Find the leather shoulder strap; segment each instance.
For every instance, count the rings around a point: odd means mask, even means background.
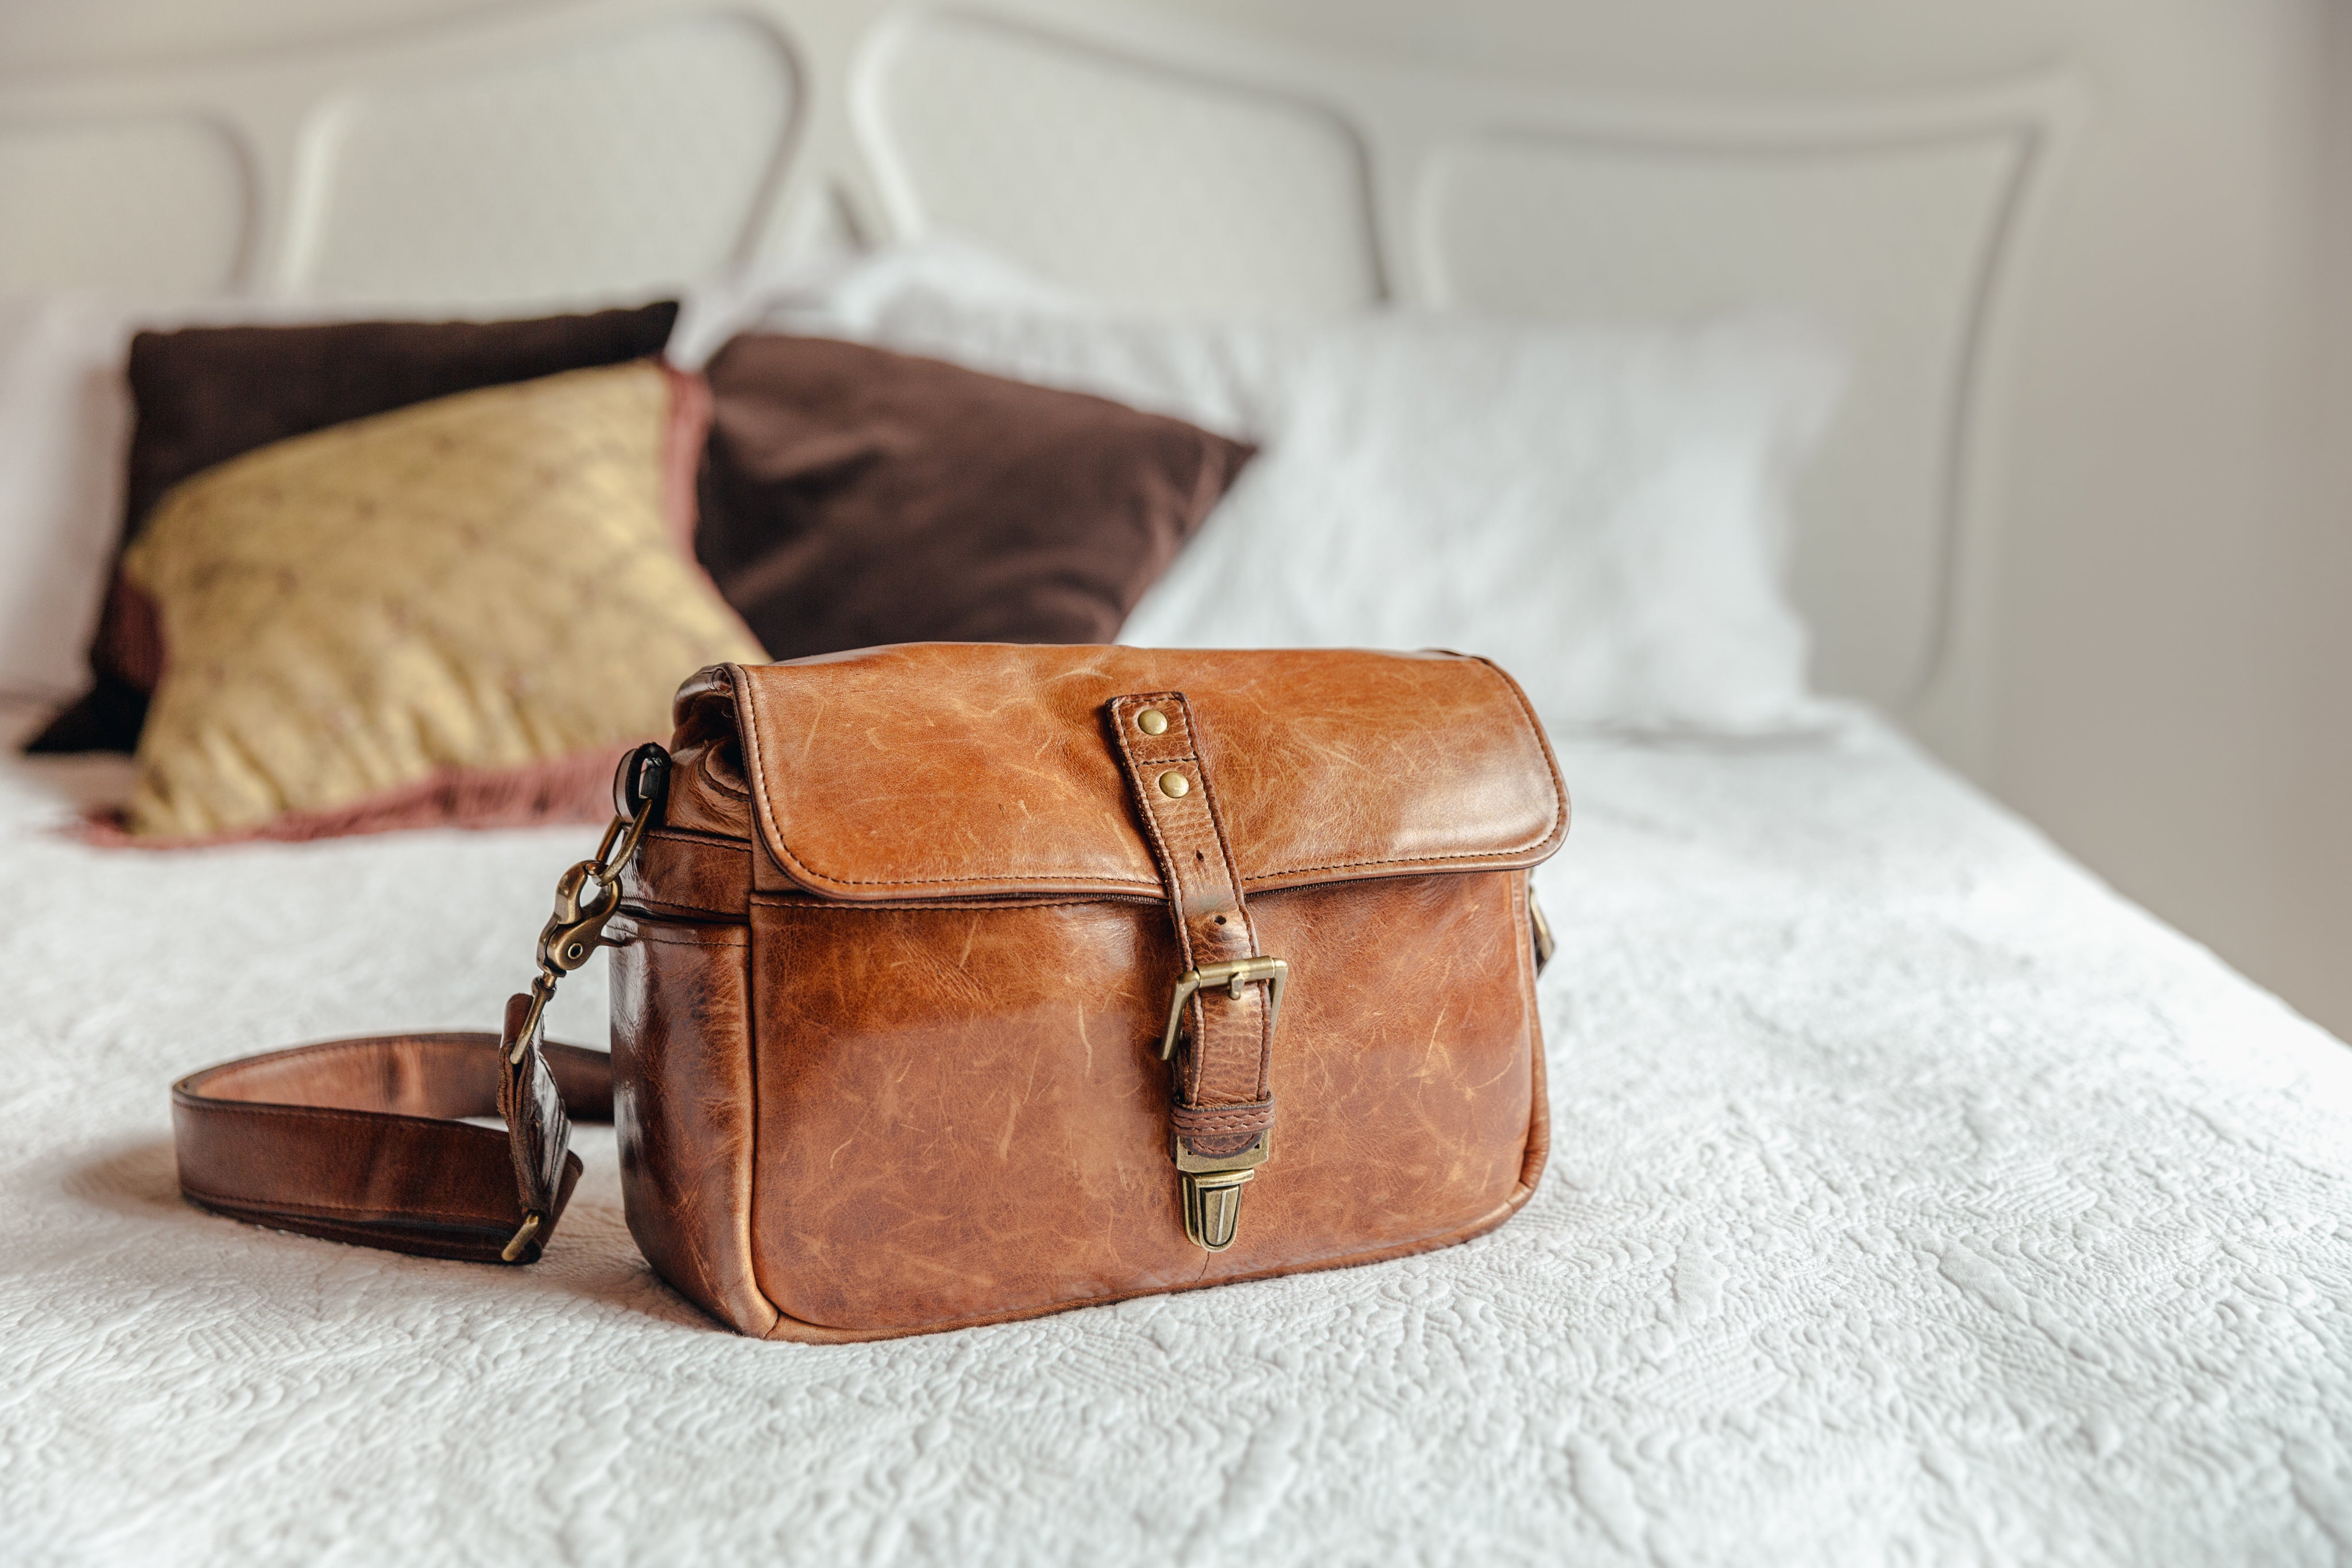
[[[570,1121],[608,1121],[612,1103],[611,1060],[604,1053],[549,1041],[510,1064],[511,1036],[454,1032],[369,1037],[330,1041],[241,1059],[194,1073],[173,1086],[173,1109],[181,1190],[201,1207],[270,1227],[419,1255],[489,1262],[530,1263],[551,1235],[583,1167],[567,1147]],[[457,1119],[503,1113],[509,1124],[505,1133]],[[529,997],[517,997],[508,1009],[510,1032],[529,1008]]]
[[[175,1142],[183,1195],[205,1208],[278,1228],[420,1255],[522,1264],[539,1258],[583,1168],[568,1146],[572,1118],[610,1121],[614,1096],[609,1056],[543,1040],[543,1009],[562,977],[589,962],[619,901],[619,878],[667,800],[669,754],[649,744],[624,758],[614,781],[616,815],[593,859],[574,865],[558,881],[553,914],[541,934],[531,990],[509,998],[501,1034],[447,1033],[377,1036],[331,1041],[236,1060],[192,1074],[173,1086]],[[495,1113],[506,1122],[504,1135],[459,1119]]]

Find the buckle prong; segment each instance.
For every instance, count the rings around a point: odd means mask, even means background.
[[[1279,957],[1255,956],[1196,967],[1177,977],[1159,1055],[1163,1061],[1172,1059],[1181,1027],[1185,1006],[1200,990],[1223,986],[1234,1001],[1241,1000],[1244,985],[1262,982],[1267,984],[1267,1023],[1270,1030],[1277,1020],[1288,974],[1287,963]]]

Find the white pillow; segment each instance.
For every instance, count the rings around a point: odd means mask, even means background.
[[[131,413],[121,374],[130,334],[122,308],[86,298],[0,299],[0,695],[62,695],[88,682],[87,653],[118,531]]]
[[[747,326],[855,338],[1026,380],[1098,392],[1258,442],[1262,450],[1196,539],[1127,622],[1122,641],[1165,646],[1433,645],[1490,655],[1519,679],[1547,719],[1565,725],[1750,733],[1819,724],[1824,712],[1805,688],[1806,632],[1780,591],[1791,477],[1827,424],[1841,377],[1835,358],[1812,335],[1785,321],[1739,319],[1700,328],[1538,326],[1454,318],[1374,316],[1320,322],[1182,322],[1116,314],[1065,298],[960,246],[929,242],[691,299],[672,353],[692,359]]]
[[[134,407],[124,374],[130,341],[138,329],[205,324],[273,323],[330,319],[333,312],[315,303],[226,299],[157,308],[84,293],[0,297],[0,695],[64,696],[89,684],[88,652],[118,539]]]

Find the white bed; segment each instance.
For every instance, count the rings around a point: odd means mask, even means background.
[[[272,1233],[198,1212],[177,1197],[165,1088],[192,1067],[295,1040],[398,1027],[482,1027],[523,977],[553,874],[585,852],[580,831],[445,832],[158,854],[90,849],[57,831],[80,804],[121,795],[121,762],[0,761],[0,1558],[12,1562],[1580,1563],[2322,1563],[2352,1559],[2352,1053],[2105,888],[1869,711],[1840,704],[1809,734],[1652,742],[1555,731],[1577,825],[1538,882],[1562,945],[1543,982],[1554,1154],[1528,1208],[1488,1238],[1403,1261],[875,1345],[782,1347],[731,1338],[652,1276],[625,1230],[610,1132],[581,1130],[589,1173],[545,1261],[523,1270],[424,1260]],[[2061,73],[1965,90],[1754,104],[1595,102],[1279,53],[1108,5],[992,0],[948,12],[872,0],[588,0],[393,41],[0,88],[0,198],[27,221],[0,227],[0,287],[100,275],[151,292],[428,309],[642,295],[725,265],[945,227],[971,231],[1060,281],[1147,306],[1328,312],[1381,301],[1591,316],[1680,317],[1748,302],[1814,308],[1847,340],[1855,395],[1801,497],[1793,582],[1827,690],[1869,699],[1964,762],[1981,741],[2007,342],[2079,105]],[[558,1034],[602,1039],[603,975],[592,966],[558,1002]]]
[[[1556,1153],[1528,1210],[1494,1236],[1428,1257],[908,1341],[830,1349],[732,1338],[652,1277],[625,1231],[610,1132],[583,1129],[588,1175],[548,1260],[526,1271],[416,1260],[268,1232],[197,1212],[177,1198],[163,1087],[186,1067],[289,1040],[402,1025],[478,1025],[518,982],[551,873],[580,853],[579,832],[441,833],[156,856],[91,851],[45,833],[105,768],[16,761],[0,777],[0,873],[18,914],[0,941],[12,993],[0,1171],[7,1267],[0,1275],[0,1476],[12,1562],[1575,1563],[2326,1563],[2352,1548],[2352,1055],[2091,879],[1873,720],[1828,737],[1741,748],[1561,742],[1579,825],[1540,883],[1562,941],[1543,985]],[[575,1039],[600,1033],[601,969],[561,1000]]]

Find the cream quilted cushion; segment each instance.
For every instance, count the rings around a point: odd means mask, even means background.
[[[659,503],[670,391],[667,374],[651,361],[583,371],[452,396],[276,444],[196,476],[170,492],[125,559],[125,571],[156,602],[167,661],[142,736],[127,825],[133,834],[205,834],[254,828],[285,813],[332,810],[457,769],[516,769],[668,732],[670,698],[680,681],[707,664],[765,657],[704,576],[673,544]]]

